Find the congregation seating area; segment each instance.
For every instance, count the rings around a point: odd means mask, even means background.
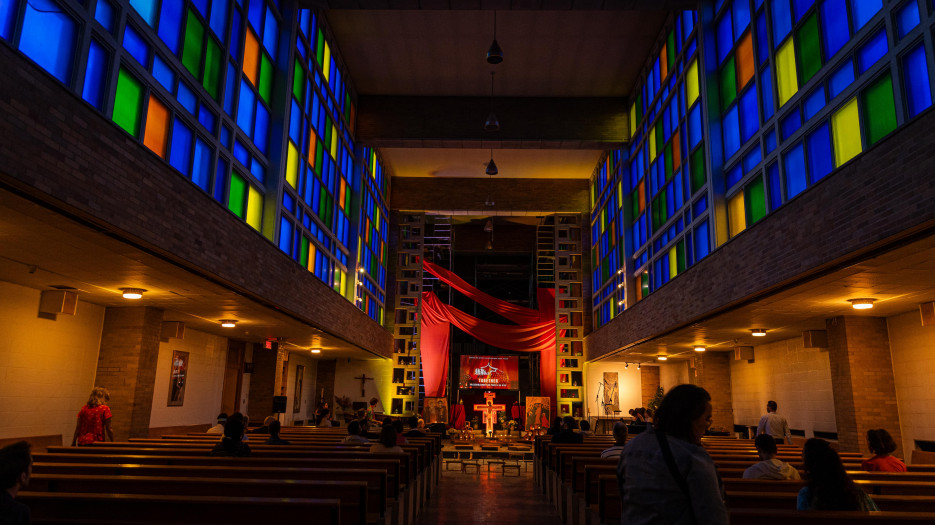
[[[935,523],[935,464],[912,464],[902,473],[860,471],[861,453],[838,452],[851,478],[874,500],[881,511],[868,513],[852,512],[796,511],[796,496],[805,481],[775,481],[742,479],[743,470],[759,461],[753,440],[706,437],[703,444],[713,459],[724,482],[731,524],[754,524],[789,523],[792,519],[798,524],[825,523]],[[601,452],[614,444],[610,436],[587,436],[583,444],[550,444],[551,436],[538,436],[535,443],[536,458],[534,476],[536,486],[551,502],[566,525],[615,525],[620,522],[621,502],[616,476],[617,459],[600,459]],[[804,477],[800,445],[779,445],[777,458],[794,465]]]
[[[423,438],[409,438],[403,454],[370,453],[369,446],[342,443],[347,431],[342,428],[285,427],[280,435],[292,445],[264,445],[267,434],[250,434],[251,457],[214,457],[209,455],[220,436],[204,434],[172,435],[79,447],[49,447],[46,452],[34,454],[33,474],[28,490],[20,492],[17,498],[31,508],[34,523],[79,523],[111,525],[127,523],[163,524],[174,523],[263,523],[275,516],[275,521],[339,525],[410,525],[437,488],[440,469],[441,434],[428,434]]]

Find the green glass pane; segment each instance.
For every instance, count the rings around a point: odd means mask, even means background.
[[[666,146],[665,153],[665,162],[666,180],[672,179],[673,173],[673,163],[672,144],[670,143]]]
[[[139,81],[123,68],[120,68],[116,90],[114,103],[113,122],[135,137],[139,137],[142,109],[142,87]]]
[[[324,150],[324,146],[321,140],[319,140],[317,145],[316,152],[316,159],[314,169],[315,173],[320,177],[321,176],[323,161]]]
[[[297,59],[294,66],[293,87],[293,94],[299,103],[299,107],[303,106],[303,101],[305,81],[304,70],[301,66],[299,61]]]
[[[822,65],[821,49],[820,42],[818,21],[816,12],[813,12],[800,27],[796,32],[796,40],[798,55],[798,63],[801,70],[801,85],[803,85],[819,71]]]
[[[265,53],[261,53],[259,80],[259,85],[258,87],[260,95],[267,104],[271,104],[271,98],[273,75],[273,65]]]
[[[736,98],[736,76],[735,59],[733,54],[727,61],[719,73],[719,81],[721,109],[722,113]]]
[[[324,52],[324,37],[321,29],[318,29],[317,35],[316,52],[316,59],[319,65],[323,64]]]
[[[685,271],[686,267],[686,262],[684,241],[679,241],[676,246],[677,268],[677,273],[681,274]]]
[[[190,8],[187,18],[183,48],[182,53],[182,63],[191,74],[197,78],[201,78],[201,66],[203,47],[204,27]]]
[[[221,48],[217,45],[213,39],[209,38],[206,48],[205,69],[203,84],[206,90],[214,100],[219,100],[220,94],[220,82],[223,63],[223,54]]]
[[[606,282],[610,277],[610,273],[609,260],[606,256],[601,262],[601,283]]]
[[[886,73],[872,84],[863,94],[863,110],[867,131],[868,143],[872,145],[894,130],[897,125],[892,81],[890,73]]]
[[[631,204],[630,208],[631,214],[631,222],[635,222],[638,217],[639,213],[639,199],[638,190],[634,190],[630,195]]]
[[[668,199],[668,193],[671,189],[667,187],[661,191],[659,195],[660,211],[660,217],[661,221],[660,226],[670,217],[670,211],[667,207]]]
[[[642,102],[642,97],[643,96],[639,95],[636,100],[636,121],[638,125],[641,122],[643,117]]]
[[[656,145],[656,154],[662,151],[664,142],[663,128],[662,119],[658,119],[655,127]]]
[[[765,193],[763,179],[758,177],[749,184],[745,189],[746,220],[748,225],[756,223],[766,215]]]
[[[323,190],[320,194],[319,203],[319,208],[317,214],[320,219],[326,224],[328,224],[327,217],[327,192]]]
[[[350,207],[351,199],[351,189],[350,185],[346,185],[345,192],[345,209],[346,209]]]
[[[669,33],[666,46],[667,54],[667,65],[670,69],[675,60],[675,39],[674,30]]]
[[[349,126],[350,122],[351,114],[350,108],[351,110],[351,102],[349,93],[345,93],[345,97],[344,116],[345,121]]]
[[[299,262],[306,268],[308,263],[309,249],[309,239],[302,235],[301,240],[299,258]]]
[[[641,276],[641,280],[642,296],[644,297],[648,295],[650,291],[649,286],[649,277],[648,273],[643,273]]]
[[[691,172],[692,192],[693,194],[704,186],[706,182],[704,151],[704,147],[700,147],[691,155]]]
[[[243,220],[245,214],[245,208],[246,196],[248,189],[247,184],[244,179],[232,171],[231,175],[230,186],[228,198],[228,209]]]

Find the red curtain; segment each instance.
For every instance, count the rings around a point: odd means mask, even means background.
[[[483,321],[442,302],[432,292],[423,292],[422,297],[421,338],[421,355],[426,397],[443,397],[445,393],[445,382],[449,361],[449,333],[451,324],[480,340],[497,347],[515,351],[540,351],[540,382],[542,395],[550,397],[555,406],[556,363],[555,302],[554,289],[538,288],[539,310],[534,310],[509,303],[495,298],[476,289],[447,270],[425,261],[424,269],[489,309],[519,324],[515,325],[505,325]]]

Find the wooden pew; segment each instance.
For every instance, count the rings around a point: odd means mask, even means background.
[[[732,509],[730,513],[730,524],[735,525],[788,525],[792,523],[796,525],[858,525],[869,524],[880,525],[884,524],[903,525],[930,524],[935,522],[935,513],[928,512],[920,513],[898,512],[871,512],[867,513],[857,512],[827,511],[804,511],[769,509],[764,510],[756,509]]]
[[[311,523],[333,525],[340,525],[340,502],[332,499],[292,498],[250,498],[223,496],[181,496],[125,494],[73,493],[50,493],[23,491],[18,494],[17,500],[30,507],[34,524],[51,523],[81,523],[107,525],[112,522],[147,524],[233,524],[254,525],[258,523],[268,523],[273,516],[277,522],[290,523]]]
[[[729,492],[726,499],[728,508],[732,509],[747,508],[770,509],[794,509],[796,505],[796,493],[788,492]],[[935,509],[935,497],[929,496],[882,495],[870,495],[872,499],[882,511],[905,512],[929,512]]]

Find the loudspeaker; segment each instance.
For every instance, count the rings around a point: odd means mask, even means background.
[[[162,323],[161,334],[161,339],[167,340],[170,338],[184,339],[185,323],[176,321],[165,321]]]
[[[77,292],[63,290],[47,290],[41,292],[40,301],[39,312],[45,314],[60,314],[75,315],[78,297]]]
[[[921,317],[921,325],[926,326],[935,325],[935,302],[927,302],[919,305]]]
[[[286,413],[287,396],[273,396],[273,408],[272,413]]]
[[[806,330],[802,332],[804,348],[828,348],[827,335],[827,331],[823,330]]]

